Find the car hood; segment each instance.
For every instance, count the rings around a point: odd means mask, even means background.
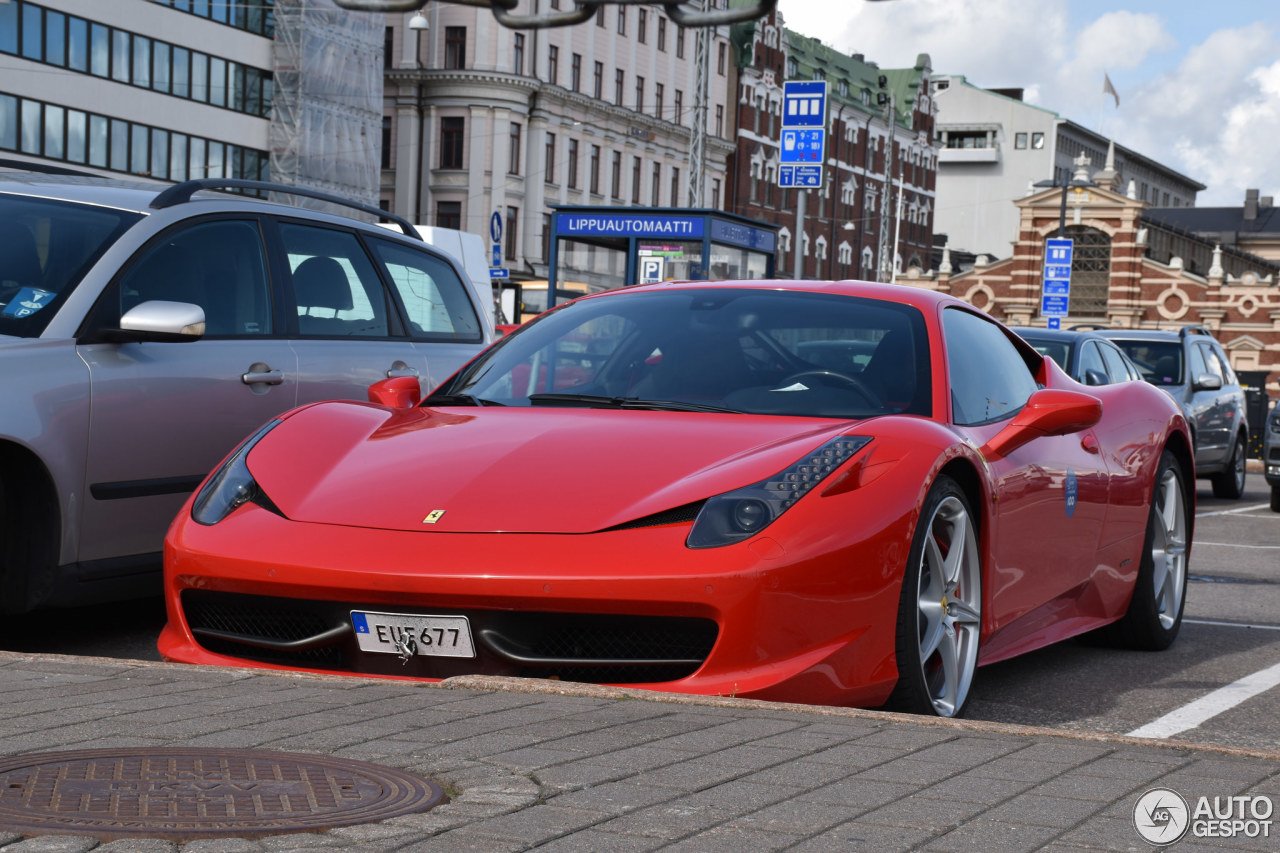
[[[766,479],[836,435],[852,430],[851,421],[789,417],[572,408],[419,408],[393,411],[376,405],[333,402],[301,409],[265,436],[252,450],[246,463],[263,491],[284,515],[297,521],[428,532],[584,533],[601,530]]]

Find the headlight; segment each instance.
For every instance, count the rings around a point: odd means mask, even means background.
[[[700,510],[686,541],[688,548],[706,548],[723,546],[747,539],[764,529],[830,474],[846,462],[871,441],[869,436],[842,436],[828,442],[781,472],[765,480],[737,490],[710,498]]]
[[[224,519],[236,508],[247,502],[264,498],[246,463],[248,452],[271,430],[282,422],[274,418],[244,441],[231,457],[226,460],[200,490],[192,507],[192,518],[200,524],[213,525]]]

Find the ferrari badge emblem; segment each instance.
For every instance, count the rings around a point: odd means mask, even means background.
[[[442,518],[446,511],[442,509],[437,509],[431,511],[423,520],[423,524],[435,524]]]

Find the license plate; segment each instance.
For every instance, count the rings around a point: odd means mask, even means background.
[[[468,618],[461,616],[438,616],[352,611],[350,615],[360,650],[370,652],[396,654],[405,659],[413,655],[474,658],[475,654]]]

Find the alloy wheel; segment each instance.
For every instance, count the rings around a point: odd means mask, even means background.
[[[1153,590],[1158,618],[1165,631],[1171,629],[1179,615],[1187,573],[1187,520],[1185,503],[1177,474],[1171,469],[1166,469],[1157,487],[1152,519],[1153,531],[1151,550]]]
[[[919,569],[918,595],[919,661],[933,708],[940,716],[954,716],[963,705],[976,667],[981,619],[981,583],[976,530],[962,502],[954,496],[949,496],[938,504],[929,522]]]

